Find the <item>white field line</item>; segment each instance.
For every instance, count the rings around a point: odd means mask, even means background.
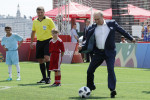
[[[0,86],[0,90],[3,90],[11,88],[10,86]],[[2,87],[2,88],[1,89],[1,87]]]

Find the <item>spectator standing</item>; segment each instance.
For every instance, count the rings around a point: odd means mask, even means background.
[[[74,24],[71,31],[71,42],[76,43],[80,42],[79,41],[78,37],[79,39],[79,37],[77,33],[76,26],[77,28],[76,24]]]
[[[123,36],[121,36],[121,42],[119,43],[128,43],[125,39],[125,37]]]
[[[86,41],[87,36],[88,34],[88,30],[90,26],[90,20],[88,18],[85,22],[85,26],[83,34],[83,42]],[[85,53],[86,61],[86,62],[90,62],[90,59],[92,59],[93,53],[91,52],[89,53]]]

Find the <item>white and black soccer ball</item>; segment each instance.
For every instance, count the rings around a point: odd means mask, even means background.
[[[84,86],[80,88],[79,91],[79,96],[82,98],[86,98],[90,96],[91,92],[89,88],[85,86]]]

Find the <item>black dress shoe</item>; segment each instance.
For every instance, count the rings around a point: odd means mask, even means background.
[[[95,85],[91,87],[88,88],[92,91],[96,89]]]
[[[50,78],[46,78],[45,83],[46,84],[50,84],[51,81]]]
[[[45,83],[45,79],[43,79],[38,82],[36,83]]]
[[[111,98],[115,98],[115,94],[116,96],[117,94],[115,90],[110,92],[112,93],[110,94],[111,96]]]

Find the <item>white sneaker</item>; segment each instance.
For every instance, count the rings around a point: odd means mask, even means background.
[[[22,79],[19,77],[15,80],[20,81]]]

